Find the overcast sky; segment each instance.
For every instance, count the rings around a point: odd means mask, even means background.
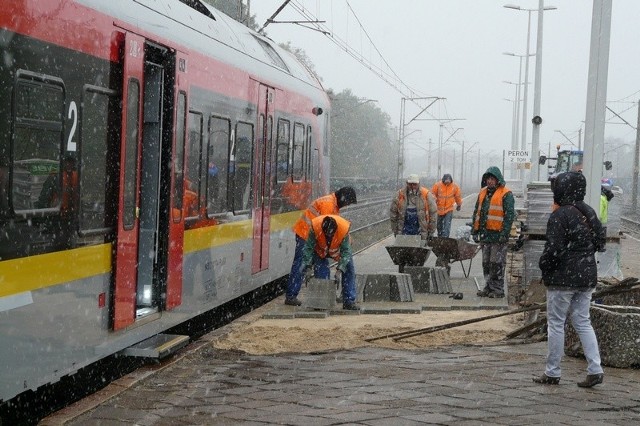
[[[449,129],[464,127],[453,137],[470,145],[477,141],[483,150],[500,152],[511,147],[513,101],[516,87],[502,81],[518,82],[520,59],[502,54],[508,52],[525,56],[528,12],[503,8],[509,3],[537,10],[538,0],[348,0],[350,6],[380,53],[403,82],[423,95],[444,97],[447,101],[434,104],[428,111],[436,118],[465,118],[448,124]],[[549,144],[571,145],[556,129],[560,130],[577,144],[577,131],[581,126],[584,131],[592,7],[592,0],[545,0],[545,7],[556,6],[557,10],[546,11],[544,16],[542,73],[540,150],[546,151]],[[277,43],[289,41],[295,46],[304,49],[314,64],[326,87],[339,91],[349,88],[359,97],[378,100],[377,105],[391,116],[394,126],[399,124],[402,95],[361,65],[319,32],[291,24],[269,24],[266,33]],[[637,120],[637,102],[640,97],[640,0],[613,0],[607,100],[607,105],[635,127]],[[301,5],[333,31],[334,36],[347,41],[353,48],[378,66],[383,64],[359,28],[353,14],[349,13],[346,0],[293,0],[275,20],[301,20],[301,15],[291,5]],[[429,138],[437,144],[439,127],[436,121],[413,122],[406,130],[421,129],[406,144],[408,150],[420,151],[414,144],[426,145]],[[608,113],[605,137],[618,137],[629,143],[635,140],[635,131]],[[252,0],[251,11],[261,26],[284,0]],[[533,115],[535,56],[529,64],[528,121]],[[530,54],[536,51],[537,12],[532,12]],[[407,105],[407,121],[419,112],[416,106]],[[531,124],[527,129],[527,144],[531,144]]]

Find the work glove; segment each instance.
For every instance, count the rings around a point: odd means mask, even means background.
[[[456,210],[456,211],[460,211],[461,209],[461,205],[457,205]]]
[[[475,243],[479,243],[480,242],[480,238],[479,234],[475,233],[477,234],[472,234],[472,238]]]
[[[304,272],[304,281],[307,282],[314,276],[313,271],[313,267],[310,265],[309,265],[305,267]]]
[[[341,270],[337,269],[336,270],[335,274],[334,279],[337,285],[341,283],[342,281],[343,272]]]

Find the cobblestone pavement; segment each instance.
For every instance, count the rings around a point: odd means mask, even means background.
[[[640,370],[606,368],[604,384],[588,389],[578,388],[575,383],[584,378],[585,360],[567,357],[563,360],[563,378],[558,386],[534,384],[530,378],[543,371],[546,343],[502,346],[470,346],[410,351],[379,348],[368,348],[313,354],[288,354],[273,356],[254,356],[231,351],[216,351],[203,342],[198,348],[190,350],[180,361],[166,366],[88,411],[80,406],[71,407],[45,420],[42,424],[159,425],[231,425],[235,424],[334,425],[352,424],[371,425],[452,424],[458,425],[491,424],[631,425],[640,422]]]

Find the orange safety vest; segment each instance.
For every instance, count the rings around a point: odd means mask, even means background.
[[[340,259],[340,247],[343,241],[348,235],[350,227],[350,222],[342,217],[335,215],[322,215],[313,219],[311,223],[316,239],[315,251],[318,256],[323,259],[328,256],[337,261]],[[330,216],[335,219],[338,227],[335,234],[332,239],[330,244],[327,244],[326,236],[324,234],[322,230],[322,222],[326,216]]]
[[[305,240],[308,238],[308,235],[311,228],[311,224],[313,219],[321,215],[338,215],[339,211],[336,194],[332,193],[314,200],[310,206],[306,209],[300,219],[293,225],[293,231],[301,238]]]
[[[495,191],[490,200],[490,204],[487,217],[486,226],[486,230],[497,231],[502,231],[504,219],[503,196],[511,191],[506,186],[499,186]],[[480,212],[482,208],[483,202],[487,194],[487,187],[483,187],[480,192],[477,205],[477,209],[475,213],[474,230],[479,230],[480,224]]]
[[[429,209],[428,198],[429,190],[424,187],[420,187],[420,196],[424,202],[424,208],[425,216],[427,223],[429,220]],[[398,200],[398,211],[404,211],[404,204],[406,201],[406,191],[404,188],[399,191]]]
[[[462,202],[458,185],[452,182],[447,185],[441,181],[437,181],[432,188],[432,193],[435,197],[438,210],[438,215],[442,216],[454,210],[453,209],[454,202],[461,206]]]

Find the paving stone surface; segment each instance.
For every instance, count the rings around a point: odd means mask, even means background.
[[[584,359],[566,356],[562,364],[562,378],[558,386],[534,384],[531,379],[544,371],[546,342],[510,345],[456,346],[414,350],[405,350],[371,347],[306,354],[289,353],[264,356],[251,355],[237,351],[214,350],[209,342],[228,331],[223,327],[184,349],[172,361],[140,370],[110,385],[102,391],[43,420],[41,425],[269,425],[421,425],[430,424],[463,426],[483,424],[502,425],[625,425],[640,424],[640,370],[605,367],[604,383],[590,389],[579,388],[576,383],[584,378],[586,366]],[[453,279],[453,291],[464,291],[465,299],[457,301],[440,295],[401,305],[407,313],[422,309],[507,309],[506,299],[475,298],[475,284]],[[284,306],[281,301],[272,309],[266,309],[275,316],[294,317],[297,308]],[[388,312],[394,307],[364,304],[362,313]],[[477,275],[480,261],[476,259],[471,272]],[[369,260],[371,265],[377,262],[375,253]],[[361,264],[365,274],[368,266],[364,260]],[[462,269],[454,266],[452,275]]]

